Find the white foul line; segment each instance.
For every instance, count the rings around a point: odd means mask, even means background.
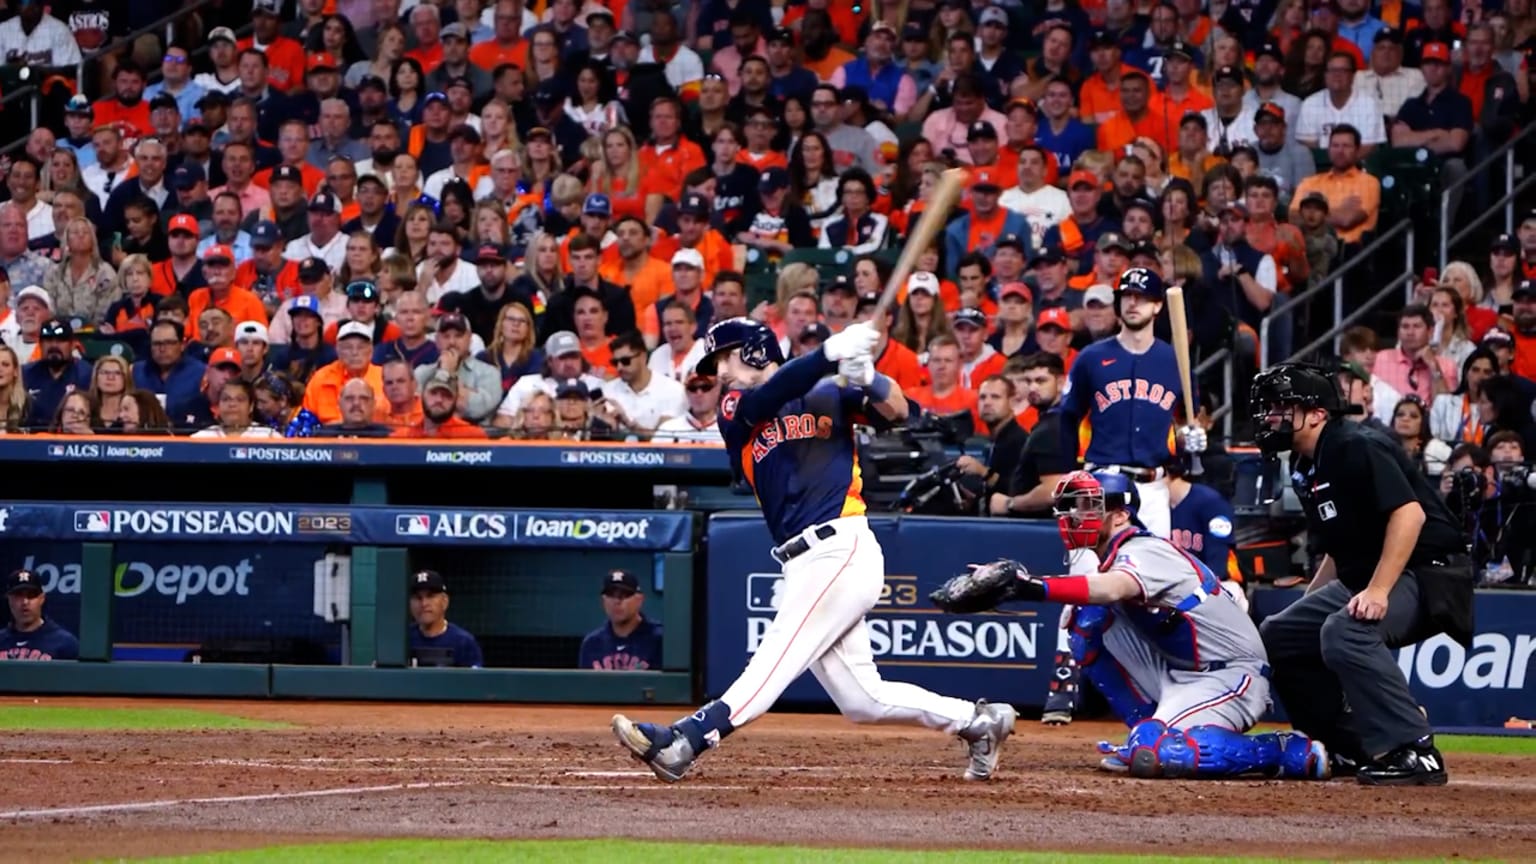
[[[346,787],[295,792],[286,792],[231,796],[191,798],[9,811],[0,813],[0,819],[18,819],[40,817],[51,817],[148,810],[190,805],[237,803],[314,798],[396,791],[456,787],[466,785],[460,782],[424,782],[361,787]]]

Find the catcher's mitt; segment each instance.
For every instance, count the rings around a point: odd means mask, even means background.
[[[1038,579],[1030,575],[1025,567],[1017,561],[1004,559],[985,565],[972,565],[969,572],[952,577],[930,595],[930,600],[939,608],[952,613],[967,614],[991,610],[1003,603],[1018,599],[1027,599],[1036,593],[1028,589],[1040,584]]]

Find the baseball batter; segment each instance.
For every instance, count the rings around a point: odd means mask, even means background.
[[[1075,472],[1064,477],[1055,489],[1055,514],[1067,549],[1093,548],[1102,562],[1096,573],[1042,578],[1030,575],[1015,561],[999,561],[953,579],[931,596],[936,605],[949,611],[976,612],[1010,600],[1050,601],[1072,605],[1071,648],[1082,670],[1131,730],[1124,744],[1101,742],[1102,768],[1143,777],[1230,777],[1254,772],[1303,779],[1328,779],[1331,768],[1324,745],[1296,732],[1245,735],[1265,711],[1269,701],[1269,668],[1264,647],[1254,623],[1219,586],[1217,577],[1200,560],[1148,531],[1138,518],[1137,489],[1123,474]]]
[[[1175,411],[1183,395],[1174,347],[1154,336],[1153,323],[1162,309],[1166,290],[1159,274],[1146,268],[1133,268],[1120,275],[1114,300],[1121,327],[1116,335],[1091,344],[1081,351],[1069,374],[1068,387],[1060,403],[1063,452],[1076,453],[1088,470],[1123,474],[1135,482],[1141,504],[1139,514],[1142,526],[1154,536],[1168,538],[1171,532],[1169,491],[1165,481],[1165,466],[1174,458],[1180,438],[1187,453],[1203,453],[1208,443],[1205,430],[1194,424],[1176,428]],[[1079,673],[1072,661],[1066,632],[1058,635],[1057,667],[1041,721],[1056,725],[1069,723],[1078,697]],[[1069,573],[1093,573],[1100,564],[1089,547],[1070,552]]]
[[[746,669],[721,697],[668,727],[633,722],[622,714],[613,717],[612,728],[619,741],[668,783],[681,779],[703,752],[766,712],[788,686],[809,668],[846,717],[856,722],[896,722],[918,724],[959,736],[968,746],[967,779],[989,779],[1017,716],[1011,707],[944,697],[910,684],[883,680],[875,664],[863,616],[877,604],[884,581],[884,555],[866,521],[853,424],[870,420],[903,421],[909,403],[893,380],[874,371],[871,353],[880,336],[868,323],[850,325],[816,350],[785,364],[773,331],[747,318],[719,322],[709,329],[698,372],[720,375],[723,392],[718,421],[736,474],[753,487],[775,544],[772,555],[783,566],[784,586],[776,616]],[[827,378],[836,371],[850,384],[844,387]]]

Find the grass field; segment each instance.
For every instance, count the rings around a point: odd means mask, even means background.
[[[423,860],[451,860],[459,864],[517,861],[521,864],[614,864],[669,864],[697,861],[713,864],[768,864],[772,862],[814,861],[818,864],[995,864],[1001,855],[997,850],[919,851],[885,849],[837,849],[779,846],[747,846],[640,842],[623,840],[557,841],[406,840],[279,847],[157,860],[190,864],[253,864],[275,860],[324,864],[357,862],[415,864]],[[1172,858],[1126,855],[1008,852],[1005,859],[1012,864],[1130,864],[1174,860],[1182,864],[1229,864],[1231,858],[1197,857]],[[1244,859],[1244,864],[1271,862],[1303,864],[1306,859]]]
[[[0,706],[0,728],[52,731],[90,730],[139,731],[246,730],[269,730],[291,728],[284,724],[252,720],[236,716],[205,711],[169,708],[121,709],[104,710],[91,708],[17,705]]]

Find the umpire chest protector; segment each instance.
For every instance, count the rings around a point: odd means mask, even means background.
[[[1356,423],[1334,418],[1324,426],[1312,457],[1296,456],[1291,480],[1309,520],[1309,546],[1316,552],[1329,555],[1335,563],[1339,580],[1354,591],[1363,590],[1369,583],[1382,552],[1388,521],[1393,511],[1416,500],[1422,507],[1426,518],[1409,561],[1409,567],[1465,553],[1465,544],[1436,490],[1396,443]]]

